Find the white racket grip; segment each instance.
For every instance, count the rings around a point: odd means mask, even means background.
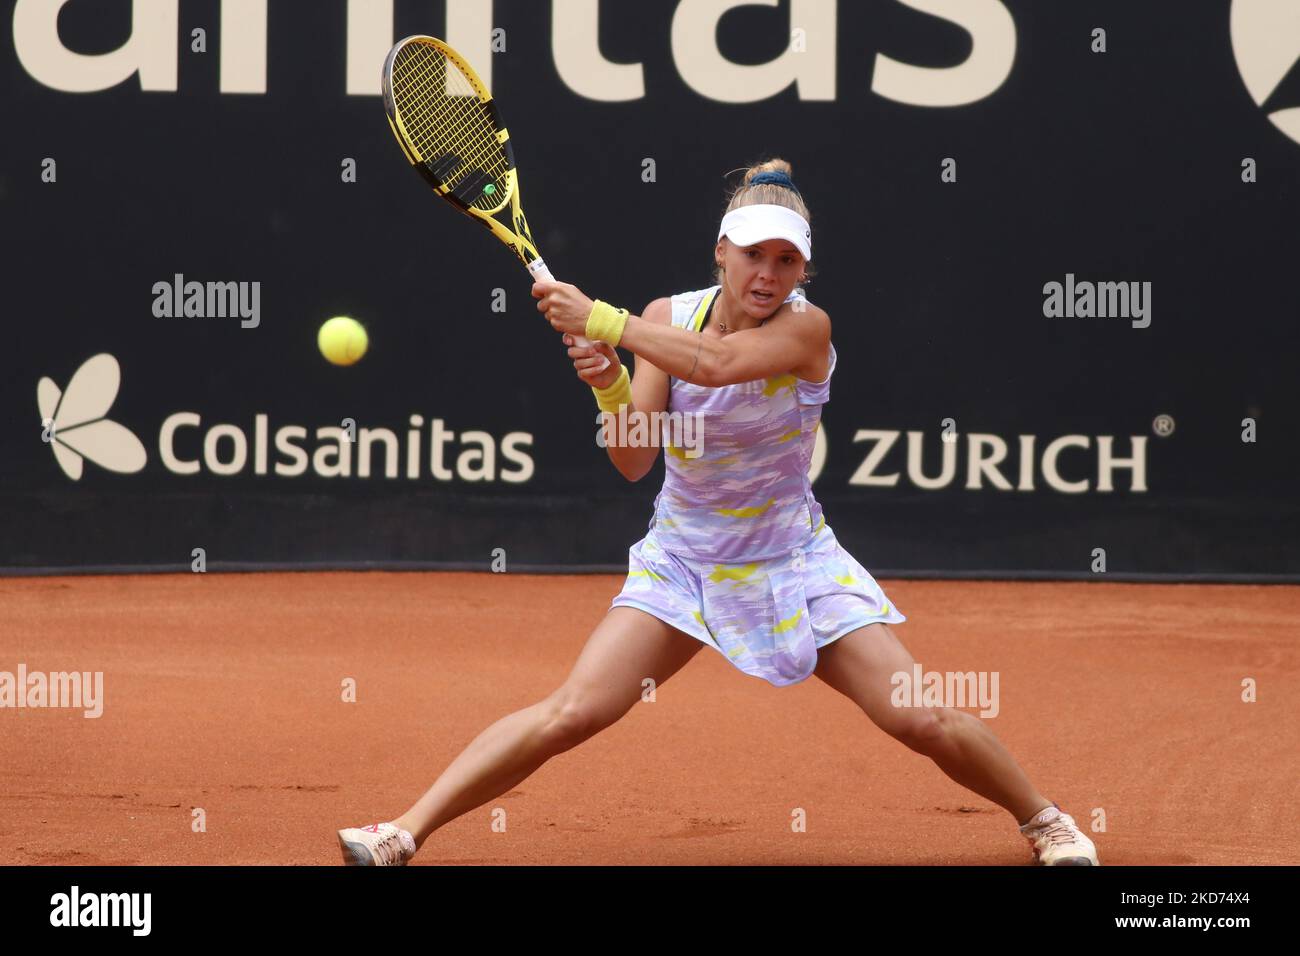
[[[536,281],[554,282],[556,281],[543,259],[539,257],[526,265],[528,269]],[[592,343],[584,337],[579,335],[573,335],[575,346],[582,348],[590,347]],[[600,372],[609,367],[610,363],[609,359],[602,356],[603,363]]]

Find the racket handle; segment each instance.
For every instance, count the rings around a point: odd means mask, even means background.
[[[539,257],[526,265],[536,281],[554,282],[556,281],[543,259]],[[592,343],[584,337],[579,335],[573,335],[574,342],[577,347],[583,348],[590,347]],[[609,359],[602,356],[603,364],[599,372],[609,367],[610,363]]]

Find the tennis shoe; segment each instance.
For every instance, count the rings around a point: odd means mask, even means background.
[[[358,828],[346,828],[338,831],[338,838],[345,865],[356,866],[405,866],[417,850],[412,835],[391,823],[385,822]]]
[[[1038,864],[1049,866],[1098,866],[1099,862],[1094,844],[1077,826],[1071,816],[1063,812],[1054,804],[1038,812],[1026,825],[1020,827],[1020,831],[1030,843]]]

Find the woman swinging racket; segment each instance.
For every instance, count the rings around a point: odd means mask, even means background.
[[[691,453],[664,440],[665,477],[646,536],[631,547],[627,581],[585,646],[564,684],[541,702],[500,719],[471,742],[415,804],[391,822],[338,831],[346,863],[402,866],[435,829],[515,787],[549,758],[576,746],[618,719],[640,699],[645,677],[661,685],[707,644],[744,672],[783,687],[815,675],[855,702],[877,726],[913,750],[931,758],[950,778],[1011,812],[1042,865],[1098,865],[1095,847],[1070,816],[1036,790],[1008,752],[978,718],[955,709],[893,706],[891,674],[913,672],[913,659],[889,627],[906,620],[867,571],[840,546],[812,493],[808,465],[836,361],[829,317],[801,294],[812,252],[808,210],[782,159],[753,166],[730,198],[715,245],[716,286],[652,301],[639,317],[589,298],[571,284],[538,282],[533,293],[550,324],[563,335],[580,378],[591,386],[602,411],[659,420],[667,409],[703,422],[702,451]],[[653,467],[661,441],[637,447],[607,445],[612,462],[626,478],[637,481]],[[613,346],[636,353],[636,377],[632,383]],[[593,340],[589,349],[571,345],[575,334]]]

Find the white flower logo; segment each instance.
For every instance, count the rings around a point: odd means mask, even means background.
[[[1300,106],[1296,103],[1300,88],[1300,4],[1279,2],[1275,0],[1234,0],[1230,15],[1230,37],[1234,55],[1244,83],[1253,101],[1267,111],[1269,119],[1290,138],[1300,143]]]
[[[134,473],[143,469],[147,459],[145,447],[131,431],[106,417],[118,393],[121,375],[118,361],[111,354],[101,353],[90,358],[78,368],[63,392],[50,377],[42,377],[36,387],[45,440],[51,445],[58,463],[69,478],[77,481],[82,475],[84,458],[108,470],[120,473]]]

